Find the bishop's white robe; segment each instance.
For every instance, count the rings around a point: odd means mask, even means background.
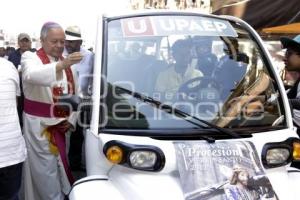
[[[66,118],[50,118],[34,116],[24,112],[23,118],[24,124],[24,136],[28,150],[28,157],[24,165],[24,190],[25,200],[64,200],[64,195],[68,193],[70,189],[70,185],[67,177],[60,157],[53,154],[49,151],[49,142],[46,137],[41,133],[49,126],[54,125],[66,120]],[[56,69],[56,65],[57,63],[54,58],[48,56],[50,63],[44,65],[36,53],[26,51],[22,56],[21,64],[22,66],[22,75],[24,95],[26,99],[38,102],[53,104],[52,86],[62,86],[64,89],[64,93],[67,93],[68,88],[66,75],[64,71],[57,78]],[[75,127],[77,118],[77,113],[73,111],[67,120]],[[75,86],[77,81],[75,70],[72,69]],[[74,88],[76,92],[78,89]]]

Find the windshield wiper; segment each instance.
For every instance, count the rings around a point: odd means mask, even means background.
[[[140,93],[132,91],[122,87],[115,85],[114,85],[116,89],[119,89],[128,94],[140,100],[166,112],[170,114],[174,114],[179,117],[199,127],[203,128],[207,128],[207,127],[195,122],[194,121],[189,119],[190,118],[202,123],[213,129],[217,130],[221,133],[223,133],[230,136],[234,138],[241,138],[241,136],[234,132],[230,130],[220,127],[205,120],[203,120],[199,118],[189,114],[172,106],[161,102],[152,98],[153,97],[146,96]],[[215,139],[210,137],[204,136],[202,136],[203,138],[204,139],[211,143],[215,141]]]

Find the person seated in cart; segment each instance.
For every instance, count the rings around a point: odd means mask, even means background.
[[[192,58],[191,53],[191,49],[192,45],[189,39],[179,39],[173,44],[172,49],[172,55],[174,59],[175,63],[164,71],[159,74],[156,83],[155,90],[162,93],[166,94],[170,94],[174,95],[178,90],[182,84],[194,78],[203,76],[202,72],[195,68],[191,64]]]

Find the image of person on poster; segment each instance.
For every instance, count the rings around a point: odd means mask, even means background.
[[[240,166],[235,166],[233,169],[232,175],[229,180],[219,184],[201,189],[196,190],[187,194],[185,200],[207,200],[219,195],[224,195],[224,200],[278,200],[267,177],[264,175],[250,176],[249,172],[244,168],[238,167]]]

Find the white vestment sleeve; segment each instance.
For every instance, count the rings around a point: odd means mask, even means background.
[[[28,82],[32,84],[51,87],[56,81],[56,66],[57,62],[52,63],[44,65],[36,54],[28,51],[24,53],[23,52],[21,60],[22,70],[22,77],[24,82]]]

